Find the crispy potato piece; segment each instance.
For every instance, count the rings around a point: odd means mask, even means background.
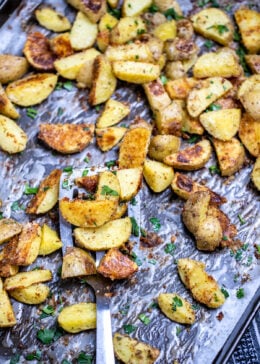
[[[49,45],[51,50],[57,57],[58,58],[62,58],[67,57],[73,54],[74,52],[71,45],[70,40],[70,35],[67,31],[67,33],[60,34],[49,40]]]
[[[115,333],[113,338],[113,342],[115,354],[117,358],[121,361],[126,364],[135,363],[150,364],[154,364],[160,353],[159,350],[143,342],[133,339],[126,335],[118,334],[120,333]]]
[[[119,219],[127,212],[128,204],[126,203],[120,202],[117,207],[113,214],[112,215],[111,220],[115,220]]]
[[[98,24],[98,28],[100,32],[106,31],[110,32],[111,29],[118,23],[118,19],[114,16],[107,12],[101,18]]]
[[[1,278],[0,279],[0,328],[8,327],[12,327],[16,324],[16,320],[11,303],[6,292],[3,288],[3,284]]]
[[[37,283],[41,283],[43,282],[50,281],[52,278],[52,274],[50,270],[47,270],[39,269],[37,270],[29,271],[25,272],[21,272],[17,274],[14,276],[7,278],[4,283],[4,290],[5,288],[8,292],[9,291],[20,288],[25,288]]]
[[[153,35],[159,39],[164,42],[168,40],[171,40],[175,38],[177,34],[177,30],[176,21],[174,20],[170,20],[156,26],[154,30],[152,32]]]
[[[260,75],[253,75],[245,80],[239,88],[238,93],[238,97],[246,110],[250,116],[252,116],[256,121],[260,122],[260,104],[259,100],[260,96]]]
[[[123,169],[117,170],[117,176],[120,186],[120,200],[123,201],[129,201],[137,194],[140,189],[142,185],[142,172],[143,170],[140,166],[136,168]]]
[[[255,55],[256,54],[252,55],[245,55],[245,58],[246,62],[250,68],[252,72],[256,74],[260,74],[260,55]]]
[[[1,54],[0,57],[0,83],[4,84],[10,82],[14,81],[20,78],[28,71],[29,65],[25,57],[21,57],[8,54]]]
[[[146,31],[146,25],[144,21],[141,17],[124,17],[119,20],[119,21],[115,27],[111,30],[110,36],[110,40],[112,44],[124,44],[139,36],[137,35]]]
[[[112,280],[119,279],[124,279],[128,278],[134,274],[138,269],[138,265],[126,255],[122,254],[119,249],[113,248],[108,251],[102,259],[97,269],[98,273]]]
[[[6,263],[5,264],[4,253],[3,249],[0,253],[0,277],[4,277],[5,278],[10,277],[18,273],[19,269],[19,267],[18,266]]]
[[[7,117],[0,115],[0,148],[5,151],[11,154],[19,153],[19,152],[23,151],[26,147],[27,140],[27,136],[23,130],[12,120]]]
[[[260,13],[256,11],[244,7],[237,10],[234,15],[235,19],[240,31],[242,37],[242,41],[245,47],[248,49],[249,53],[257,53],[260,49]]]
[[[10,118],[15,119],[19,118],[19,116],[20,116],[18,112],[15,108],[14,106],[8,98],[3,88],[0,83],[0,113]]]
[[[172,135],[157,135],[153,137],[152,136],[150,143],[148,152],[148,156],[153,159],[158,160],[156,161],[162,162],[166,156],[176,152],[179,150],[180,146],[180,138],[176,136]]]
[[[173,8],[178,15],[182,15],[183,14],[180,6],[178,2],[179,1],[173,0],[154,0],[154,4],[158,7],[161,12],[166,12],[168,9]]]
[[[159,62],[161,58],[162,55],[163,57],[164,42],[153,35],[147,33],[140,36],[139,41],[141,41],[141,43],[145,43],[149,48],[152,53],[154,60],[154,61]]]
[[[72,224],[76,226],[87,227],[97,227],[103,225],[110,220],[112,215],[116,209],[118,202],[114,200],[108,200],[92,201],[76,199],[74,200],[70,200],[67,198],[63,198],[60,202],[60,210],[65,220]]]
[[[77,245],[83,248],[93,251],[98,251],[107,250],[113,248],[118,248],[124,244],[129,238],[131,234],[132,225],[129,217],[125,217],[107,222],[106,224],[100,227],[94,228],[76,228],[74,231],[75,240]]]
[[[72,80],[76,79],[79,72],[81,68],[85,63],[86,61],[90,60],[94,60],[100,53],[99,51],[93,48],[91,48],[84,51],[59,59],[54,62],[54,66],[58,73],[63,77]]]
[[[152,81],[148,83],[143,84],[143,87],[148,100],[150,106],[153,112],[157,110],[161,110],[167,107],[171,104],[171,100],[164,88],[162,82],[159,77],[157,80]]]
[[[198,78],[217,77],[223,77],[227,78],[234,77],[239,77],[242,72],[242,68],[239,63],[237,54],[232,49],[228,48],[221,48],[216,52],[211,52],[204,54],[198,58],[193,68],[193,73],[194,77]],[[214,67],[211,66],[214,64]]]
[[[116,87],[117,81],[112,71],[112,68],[110,63],[106,57],[102,55],[95,57],[93,68],[93,76],[91,89],[89,95],[89,103],[93,106],[99,104],[108,100],[112,95]]]
[[[75,247],[68,247],[65,254],[63,257],[61,277],[63,279],[75,277],[79,277],[83,276],[96,274],[96,268],[95,261],[90,254],[82,249]]]
[[[104,0],[97,0],[93,1],[87,0],[67,0],[68,3],[85,14],[90,20],[91,22],[96,23],[100,20],[101,17],[105,14],[106,10],[106,1]]]
[[[62,243],[58,236],[57,232],[49,227],[48,225],[44,224],[42,227],[41,241],[38,255],[42,255],[44,256],[50,254],[59,249],[62,247]]]
[[[98,32],[96,40],[97,46],[99,50],[103,53],[105,53],[106,50],[109,45],[110,39],[110,32],[107,28],[107,30],[105,30]]]
[[[181,135],[182,123],[183,115],[181,105],[179,101],[180,100],[176,100],[171,102],[168,106],[163,109],[158,110],[154,111],[155,121],[156,126],[160,134],[171,134],[176,136],[180,136]]]
[[[158,65],[149,63],[142,62],[124,61],[117,61],[113,63],[113,69],[115,76],[121,80],[126,81],[130,83],[140,84],[152,81],[158,78],[160,74],[160,69]]]
[[[75,183],[79,186],[85,188],[88,192],[93,193],[95,192],[97,187],[98,183],[99,176],[97,175],[93,175],[89,176],[85,176],[81,177],[75,179]]]
[[[168,165],[172,166],[178,169],[189,170],[196,170],[202,168],[207,162],[210,159],[212,150],[209,140],[202,140],[192,146],[167,156],[164,159],[164,163]]]
[[[58,201],[59,187],[59,183],[61,174],[61,170],[55,169],[40,183],[39,189],[37,193],[30,202],[26,210],[27,213],[32,214],[42,214],[47,212],[53,208]]]
[[[44,100],[51,94],[55,87],[57,82],[57,75],[49,73],[41,73],[33,74],[11,83],[7,86],[6,91],[7,95],[11,101],[20,106],[32,106],[40,103]]]
[[[104,152],[105,152],[111,149],[118,144],[125,134],[127,130],[127,128],[121,127],[110,127],[108,128],[100,129],[96,129],[96,139],[98,147]]]
[[[6,244],[3,250],[4,256],[4,261],[9,264],[16,265],[26,266],[32,264],[36,259],[38,255],[41,241],[41,230],[39,224],[34,222],[32,223],[28,223],[24,225],[22,231],[19,236],[15,236],[10,242]]]
[[[91,88],[92,84],[93,76],[93,69],[94,59],[89,59],[83,64],[78,73],[76,78],[77,82],[77,87],[80,88]]]
[[[152,53],[150,49],[147,44],[143,43],[129,43],[131,44],[116,45],[112,46],[108,46],[105,53],[106,57],[108,58],[110,62],[119,61],[128,61],[145,62],[152,63],[154,60]]]
[[[188,60],[198,53],[199,49],[197,45],[193,39],[188,39],[177,37],[174,39],[170,38],[170,39],[166,41],[164,48],[168,61],[174,61],[176,62],[181,61]]]
[[[69,22],[68,18],[54,10],[53,8],[45,6],[38,8],[35,12],[35,16],[40,25],[46,28],[55,32],[61,32],[69,30],[71,27],[70,20]]]
[[[177,99],[186,99],[188,95],[191,90],[196,84],[197,81],[193,78],[190,78],[185,77],[174,80],[170,80],[166,83],[165,88],[170,98],[174,100]]]
[[[200,184],[194,181],[188,176],[185,175],[178,172],[175,172],[173,180],[171,184],[172,190],[180,197],[186,200],[194,193],[196,192],[205,191],[209,192],[210,196],[210,202],[213,204],[220,205],[226,202],[226,198],[223,197],[211,190],[205,185]]]
[[[225,141],[231,140],[237,132],[239,128],[241,116],[241,110],[233,108],[234,109],[224,109],[213,111],[206,112],[200,115],[200,121],[201,123],[208,133],[218,139]]]
[[[152,4],[152,0],[137,1],[129,0],[124,0],[122,8],[122,13],[124,17],[129,16],[129,17],[138,16],[140,15],[148,9]]]
[[[10,296],[16,300],[23,303],[32,305],[35,304],[39,304],[44,302],[47,298],[49,294],[50,290],[48,286],[44,284],[40,283],[37,283],[25,288],[19,288],[9,291]]]
[[[168,79],[173,80],[183,78],[187,75],[186,74],[183,65],[181,61],[168,61],[165,68],[165,74]]]
[[[2,244],[7,241],[11,239],[13,237],[19,234],[22,230],[22,225],[16,221],[10,218],[4,218],[0,220],[0,244]]]
[[[210,204],[208,210],[208,216],[212,217],[217,218],[220,224],[222,229],[223,235],[222,239],[220,243],[220,247],[228,247],[233,242],[233,238],[237,235],[237,230],[235,225],[231,224],[230,220],[229,219],[218,207],[213,204]]]
[[[38,70],[47,71],[52,71],[54,68],[54,62],[56,58],[52,51],[50,47],[48,38],[43,34],[39,32],[35,32],[28,35],[24,47],[23,52],[26,57],[28,61],[32,66]]]
[[[194,118],[191,117],[186,110],[183,109],[183,117],[182,132],[185,133],[201,135],[205,134],[204,133],[204,129],[202,125],[198,119]]]
[[[255,157],[259,156],[260,154],[260,123],[255,121],[249,114],[245,113],[244,113],[241,119],[240,125],[239,128],[239,137],[241,140],[243,144],[249,152],[249,153]]]
[[[216,153],[221,173],[222,176],[230,176],[236,173],[242,166],[245,160],[245,152],[244,148],[239,141],[235,138],[233,138],[229,141],[224,141],[218,140],[214,138],[213,143]]]
[[[163,313],[170,319],[173,321],[184,324],[193,324],[195,321],[195,313],[191,306],[191,304],[187,301],[175,293],[161,293],[158,297],[158,304]]]
[[[106,103],[104,109],[102,113],[99,117],[97,121],[96,126],[98,128],[103,128],[114,125],[121,121],[124,118],[130,113],[130,107],[121,102],[118,101],[113,99],[109,99]]]
[[[62,310],[58,317],[58,322],[62,329],[70,333],[77,333],[82,331],[96,328],[96,303],[77,303],[79,304],[74,304],[66,307]]]
[[[193,296],[195,300],[204,304],[210,308],[218,308],[225,302],[225,298],[218,285],[215,279],[211,276],[206,273],[204,263],[190,259],[185,258],[183,259],[179,259],[177,264],[180,277],[185,286],[190,289]]]
[[[234,28],[230,18],[225,12],[217,8],[208,8],[200,11],[192,16],[191,19],[195,31],[200,34],[207,38],[211,39],[223,45],[227,45],[233,40]]]
[[[128,130],[124,137],[120,147],[119,154],[119,169],[141,167],[145,160],[148,149],[151,134],[151,130],[147,128],[143,127],[136,127],[136,128]]]
[[[92,22],[86,15],[81,12],[78,12],[78,13],[72,27],[70,34],[70,40],[72,48],[76,50],[81,50],[92,47],[95,42],[97,36],[98,30],[97,25],[93,23]],[[86,36],[81,36],[84,34]]]
[[[143,174],[146,181],[148,185],[154,192],[158,193],[163,191],[170,186],[171,183],[174,176],[174,172],[172,168],[172,167],[166,165],[160,162],[147,159],[146,158],[144,165]]]
[[[76,153],[81,151],[85,149],[89,144],[93,138],[94,128],[94,124],[40,124],[40,131],[38,135],[38,138],[45,142],[49,147],[61,153],[66,154]]]
[[[99,177],[97,189],[95,197],[96,197],[96,200],[110,200],[117,201],[119,200],[120,192],[120,186],[119,181],[116,175],[110,171],[104,171],[99,174]]]
[[[260,190],[260,158],[259,156],[256,160],[252,173],[251,177],[254,184],[257,189]]]
[[[197,83],[195,88],[192,89],[188,96],[187,101],[187,109],[191,117],[195,117],[199,116],[208,106],[226,93],[233,87],[231,83],[223,78],[219,77],[213,77]]]

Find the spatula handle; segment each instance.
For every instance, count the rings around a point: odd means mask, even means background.
[[[96,364],[113,364],[115,363],[113,346],[112,335],[111,319],[110,306],[110,299],[103,296],[99,296],[97,293],[96,298],[97,313],[96,336]]]

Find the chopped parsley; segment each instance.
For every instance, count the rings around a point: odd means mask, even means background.
[[[57,330],[53,329],[42,329],[37,332],[37,337],[43,344],[47,345],[51,344],[54,340],[55,332]]]
[[[227,26],[222,24],[217,24],[213,25],[207,28],[207,29],[211,29],[213,28],[217,30],[220,35],[222,35],[226,32],[229,32],[229,30]]]
[[[195,304],[193,304],[192,307],[193,310],[197,310],[201,307],[199,305]]]
[[[69,180],[68,179],[64,179],[62,183],[62,188],[68,190],[72,187],[69,185]]]
[[[224,235],[223,234],[222,240],[227,241],[228,240],[228,236]]]
[[[220,7],[217,1],[215,0],[202,0],[198,1],[198,6],[201,7],[202,7],[210,3],[211,3],[210,6],[218,8]]]
[[[165,250],[164,248],[165,253],[173,255],[174,251],[175,253],[176,247],[174,243],[170,243],[166,244]]]
[[[20,358],[20,354],[16,353],[18,354],[14,354],[14,355],[10,360],[9,364],[15,364],[19,363]]]
[[[36,118],[38,111],[35,109],[30,107],[26,109],[26,114],[29,118],[34,119]]]
[[[132,200],[130,202],[131,205],[136,206],[137,204],[137,202],[135,198],[132,198]]]
[[[105,162],[106,167],[110,169],[112,167],[116,165],[116,160],[111,160],[107,162]]]
[[[57,112],[57,116],[61,116],[64,112],[64,109],[60,107],[59,107]]]
[[[161,226],[160,220],[159,219],[155,217],[151,217],[149,220],[153,226],[153,230],[156,232],[158,232],[160,230]]]
[[[40,316],[40,319],[44,319],[45,318],[53,315],[55,311],[53,306],[48,305],[46,306],[42,309],[42,312]]]
[[[237,289],[236,293],[236,297],[239,299],[243,298],[245,296],[244,289],[242,288],[238,288],[240,289]]]
[[[214,103],[212,104],[207,108],[206,112],[211,111],[217,111],[222,109],[222,106]]]
[[[61,363],[62,364],[72,364],[72,362],[66,359],[63,359]]]
[[[82,177],[87,176],[89,171],[86,169],[84,171],[83,169],[82,176]]]
[[[229,295],[228,291],[224,288],[222,286],[221,291],[226,299],[227,297],[228,299]]]
[[[67,90],[67,91],[71,91],[73,89],[73,85],[71,81],[65,81],[63,84],[63,88]]]
[[[0,220],[3,219],[3,212],[0,211]]]
[[[103,185],[101,191],[101,195],[110,196],[119,196],[118,192],[112,189],[108,186],[107,185]]]
[[[124,331],[126,334],[130,334],[133,333],[136,329],[137,327],[131,324],[126,324],[124,325],[123,326]]]
[[[246,263],[246,267],[247,265],[248,267],[251,266],[251,265],[253,261],[253,257],[251,256],[249,256]]]
[[[179,20],[184,18],[184,17],[180,15],[176,12],[174,8],[171,8],[167,9],[164,13],[164,14],[168,20],[173,20],[171,19]]]
[[[140,227],[140,232],[142,237],[146,237],[147,235],[147,233],[145,229],[141,228]]]
[[[68,166],[62,169],[64,170],[62,171],[70,173],[73,171],[73,167],[72,166]]]
[[[77,364],[91,364],[93,360],[93,356],[91,355],[86,354],[83,352],[81,352],[78,357],[77,360]]]
[[[164,86],[168,81],[168,79],[165,75],[161,75],[160,78],[161,81]]]
[[[258,253],[260,254],[260,245],[255,245],[257,252]]]
[[[244,225],[246,222],[239,213],[238,215],[238,218],[240,222],[241,225]]]
[[[37,350],[33,352],[26,355],[25,359],[29,361],[36,360],[38,360],[38,362],[41,358],[41,351],[39,350]]]
[[[108,12],[113,16],[118,19],[120,19],[121,15],[121,13],[120,9],[109,9],[109,10]]]
[[[39,189],[38,187],[30,187],[28,183],[25,184],[24,194],[29,195],[33,194],[37,194],[37,193]]]
[[[214,166],[210,166],[209,169],[209,170],[212,175],[216,174],[220,174],[220,169],[216,166],[212,165]]]
[[[207,95],[206,99],[210,99],[213,95],[211,92],[209,95]]]
[[[155,259],[152,259],[148,260],[148,264],[149,263],[153,265],[156,265],[157,261]]]
[[[246,74],[246,75],[250,75],[251,73],[249,68],[245,60],[246,50],[242,45],[239,45],[238,49],[236,50],[236,54],[238,55],[240,62],[240,63],[244,70]]]
[[[182,328],[179,326],[177,326],[176,329],[176,335],[179,336],[182,331]]]
[[[142,264],[142,262],[140,258],[139,259],[137,255],[135,254],[137,253],[132,252],[131,255],[132,260],[139,266],[143,265]]]
[[[148,325],[151,321],[149,317],[148,317],[143,313],[142,313],[138,315],[139,320],[142,322],[146,325]]]
[[[86,157],[82,160],[86,163],[89,163],[90,161],[91,160],[87,157]]]
[[[153,4],[149,7],[148,11],[151,13],[155,13],[159,11],[159,9],[157,5]]]
[[[181,307],[183,306],[183,302],[182,301],[179,297],[175,296],[173,299],[172,304],[172,309],[173,311],[177,311],[177,307]]]
[[[96,105],[95,108],[96,111],[99,112],[101,108],[101,106],[100,105]]]
[[[119,311],[123,316],[127,315],[128,311],[129,311],[130,305],[128,304],[126,304],[122,306]]]
[[[239,31],[235,31],[234,34],[233,38],[235,42],[236,40],[238,43],[241,39],[241,37],[239,33],[237,32]]]
[[[210,49],[214,46],[214,42],[211,40],[206,40],[204,44],[204,46],[208,48],[209,49]]]
[[[195,134],[193,135],[191,135],[189,139],[188,138],[187,143],[192,144],[198,142],[200,140],[200,136]]]
[[[138,29],[137,32],[138,35],[141,35],[145,33],[145,29]]]
[[[137,238],[139,235],[139,225],[137,223],[136,219],[134,217],[130,217],[132,225],[132,235],[136,236]]]
[[[12,203],[11,208],[12,211],[20,211],[25,209],[23,205],[17,201],[16,201]]]

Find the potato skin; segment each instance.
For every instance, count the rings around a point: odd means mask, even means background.
[[[95,261],[89,253],[82,249],[75,247],[68,247],[64,256],[63,257],[62,271],[61,274],[62,279],[74,277],[78,277],[88,275],[96,274],[96,270]]]
[[[245,113],[244,113],[241,119],[241,121],[239,127],[239,137],[245,147],[249,152],[249,153],[255,157],[258,157],[260,154],[260,123],[259,123],[252,118],[249,114]]]
[[[18,234],[22,231],[22,225],[20,224],[16,221],[12,219],[6,218],[0,220],[0,244],[1,244],[9,240],[13,237]]]
[[[26,144],[28,139],[26,133],[11,119],[5,116],[1,115],[0,116],[0,148],[10,154],[13,154],[18,153],[22,151],[26,148]]]
[[[25,288],[18,288],[10,291],[10,293],[11,297],[20,302],[31,305],[43,303],[47,298],[50,291],[49,287],[46,285],[41,283],[37,283]]]
[[[168,135],[166,134],[164,135],[157,135],[151,138],[151,139],[148,152],[148,156],[151,158],[156,160],[160,162],[163,162],[164,158],[168,155],[172,154],[178,151],[180,146],[180,138],[176,136],[172,135]]]
[[[195,320],[195,313],[191,306],[189,302],[185,300],[175,293],[161,293],[158,297],[158,304],[163,313],[170,319],[173,321],[184,324],[193,324]],[[176,299],[180,302],[181,306],[174,305],[174,299]]]
[[[21,57],[8,54],[3,54],[1,55],[0,56],[0,83],[5,84],[19,79],[20,78],[28,71],[29,65],[25,57]]]
[[[96,328],[96,303],[79,303],[69,306],[65,307],[61,312],[58,317],[58,322],[61,327],[66,331],[70,333],[76,333],[87,330]]]

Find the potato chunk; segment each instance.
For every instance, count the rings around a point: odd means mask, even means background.
[[[256,160],[251,177],[254,184],[259,191],[260,191],[260,159],[259,156]]]
[[[4,84],[10,82],[14,81],[20,78],[28,71],[29,65],[25,57],[13,56],[15,55],[7,54],[1,54],[0,57],[0,83]]]
[[[89,1],[83,0],[67,0],[68,3],[85,14],[90,20],[91,22],[96,23],[100,20],[101,17],[105,14],[106,10],[106,1],[104,0],[97,0],[93,1],[93,0]]]
[[[225,298],[218,285],[215,279],[211,276],[206,273],[204,263],[186,258],[182,258],[184,259],[179,259],[177,264],[180,277],[182,281],[188,289],[190,289],[193,296],[197,301],[204,304],[210,308],[218,308],[225,302]]]
[[[48,281],[52,279],[52,274],[50,270],[47,270],[40,269],[36,270],[18,273],[14,276],[7,278],[4,283],[4,288],[8,291],[10,291],[19,288],[25,288],[30,286],[34,284]]]
[[[96,268],[95,261],[90,254],[82,249],[75,247],[68,247],[64,256],[63,257],[62,270],[61,275],[62,279],[77,277],[96,274]]]
[[[140,15],[149,8],[152,4],[152,0],[137,1],[129,0],[124,0],[123,7],[122,5],[122,10],[123,16],[127,16],[131,17],[132,16],[136,16]]]
[[[3,88],[0,83],[0,113],[10,118],[15,119],[19,118],[19,116],[20,116],[18,112],[15,108],[14,106],[8,98]]]
[[[249,152],[249,153],[255,157],[259,156],[260,154],[260,123],[255,121],[251,116],[246,113],[242,116],[239,128],[239,137],[241,140],[243,144]]]
[[[142,19],[141,17],[124,17],[119,20],[119,21],[116,26],[112,29],[110,35],[110,39],[112,44],[124,44],[133,39],[137,37],[138,34],[146,31],[146,27],[145,23]]]
[[[13,237],[19,234],[22,230],[22,225],[16,221],[12,219],[8,218],[4,218],[0,220],[0,244],[2,244],[7,241],[11,239]]]
[[[245,55],[245,59],[252,72],[256,74],[260,74],[260,55]]]
[[[66,33],[64,33],[60,34],[49,40],[49,44],[52,51],[59,59],[67,57],[73,54],[74,52],[71,45],[70,41],[70,37],[68,32]]]
[[[244,107],[249,115],[253,117],[256,121],[260,122],[260,100],[259,102],[260,96],[260,75],[253,75],[245,80],[239,88],[238,92],[238,96]]]
[[[151,63],[140,62],[126,61],[117,61],[113,63],[113,69],[115,76],[121,80],[126,81],[130,83],[140,84],[152,81],[158,78],[160,74],[160,70],[159,66]]]
[[[6,292],[3,288],[3,284],[1,278],[0,279],[0,328],[11,327],[15,325],[16,324],[16,320],[11,303]]]
[[[172,135],[157,135],[153,137],[152,137],[150,142],[148,154],[150,158],[154,159],[160,162],[162,162],[166,156],[174,153],[178,151],[180,146],[180,138],[177,137]]]
[[[19,267],[15,265],[10,264],[5,262],[5,255],[3,249],[0,253],[0,277],[1,277],[5,278],[10,277],[17,274],[19,270]]]
[[[9,292],[10,296],[16,300],[23,303],[32,305],[35,304],[39,304],[44,302],[47,298],[50,292],[50,290],[48,286],[44,284],[40,283],[35,283],[37,284],[33,284],[28,287],[24,288],[17,288],[10,291]]]
[[[191,304],[187,301],[175,293],[161,293],[158,297],[158,304],[163,313],[170,319],[173,321],[184,324],[193,324],[195,320],[195,313],[191,306]]]
[[[26,147],[27,140],[27,136],[23,130],[12,120],[7,117],[0,115],[0,148],[5,151],[11,154],[19,153],[19,152],[23,151]]]
[[[113,99],[109,99],[106,103],[104,109],[102,113],[99,117],[97,121],[96,126],[98,128],[103,128],[115,125],[128,115],[130,113],[130,109],[128,105],[126,105],[123,103]]]
[[[164,88],[162,82],[158,77],[158,79],[144,84],[143,87],[148,100],[150,106],[153,112],[157,110],[161,110],[165,108],[171,104],[171,100]]]
[[[69,30],[71,27],[70,21],[63,15],[57,12],[53,9],[49,7],[45,6],[38,8],[35,12],[35,16],[40,25],[46,28],[55,32],[63,32]]]
[[[38,255],[39,254],[44,256],[50,254],[59,249],[62,247],[62,243],[58,236],[57,232],[49,227],[48,225],[44,224],[42,227],[41,242]]]
[[[234,15],[242,37],[242,41],[246,48],[248,49],[249,53],[257,53],[260,49],[260,13],[256,11],[243,7],[236,11]]]
[[[127,130],[127,128],[121,127],[110,127],[108,128],[100,129],[96,129],[96,139],[98,147],[104,152],[105,152],[111,149],[118,144],[125,134]]]
[[[143,169],[140,167],[135,168],[121,169],[117,171],[117,176],[120,186],[120,200],[123,201],[129,201],[137,194],[141,187],[142,183],[142,173]]]
[[[129,43],[131,44],[116,45],[112,46],[108,46],[105,53],[106,57],[108,58],[110,62],[119,61],[126,61],[147,62],[151,62],[151,64],[154,60],[153,56],[150,49],[147,44],[143,43]]]
[[[245,160],[245,152],[244,148],[241,144],[236,138],[232,138],[231,140],[227,141],[222,141],[217,139],[213,139],[213,144],[216,152],[219,165],[222,176],[230,176],[236,173],[242,166]]]
[[[156,126],[160,134],[171,134],[176,136],[180,136],[181,133],[183,116],[181,104],[180,104],[179,100],[173,100],[168,106],[162,109],[160,109],[154,112]]]
[[[96,328],[96,303],[78,303],[80,304],[75,304],[65,307],[61,312],[58,317],[58,322],[61,327],[66,331],[70,333],[76,333],[87,330]]]
[[[144,164],[144,168],[143,171],[144,177],[148,185],[154,192],[158,193],[163,191],[170,186],[171,183],[174,176],[174,173],[172,167],[166,165],[160,162],[147,159],[146,159]]]
[[[82,50],[88,48],[90,48],[95,43],[98,31],[97,25],[91,22],[89,18],[84,14],[82,12],[78,12],[78,13],[72,27],[70,34],[70,40],[72,48],[76,50]]]

